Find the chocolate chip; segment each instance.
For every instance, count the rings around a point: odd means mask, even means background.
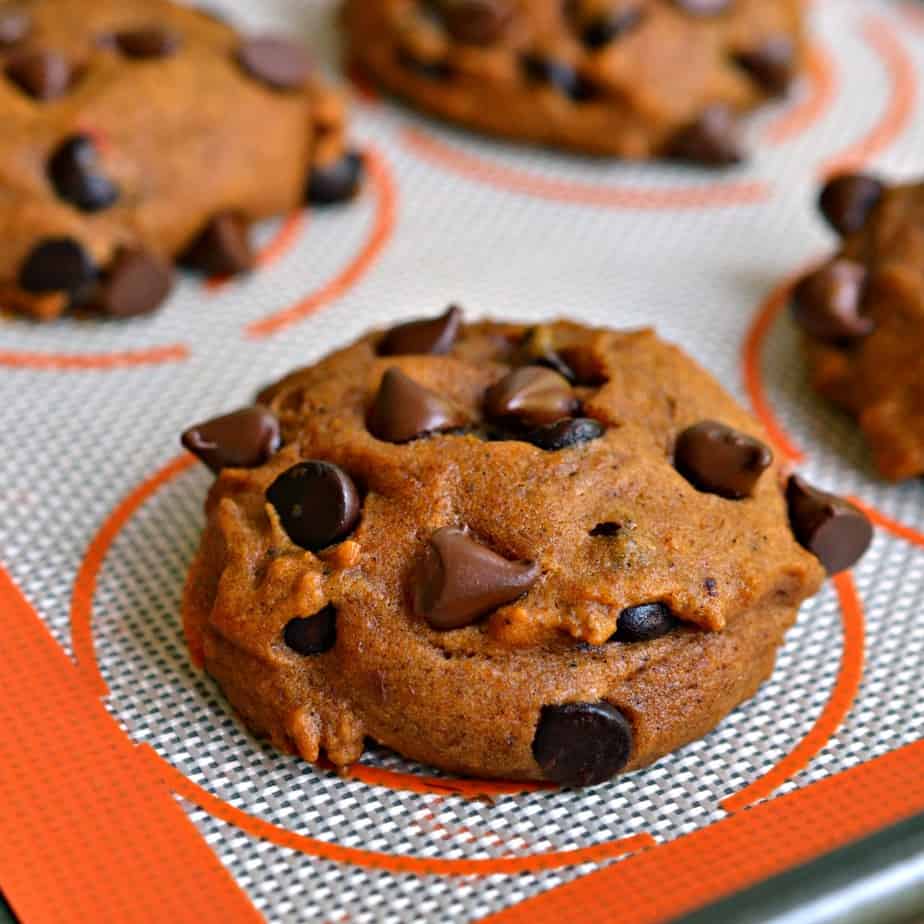
[[[253,269],[255,263],[255,256],[249,240],[249,226],[244,216],[231,212],[224,212],[213,216],[199,235],[186,250],[180,259],[183,264],[209,275],[233,275]]]
[[[435,318],[420,319],[395,326],[384,335],[378,346],[378,354],[387,356],[416,354],[425,355],[443,355],[449,352],[455,343],[462,321],[462,309],[452,304],[444,313]]]
[[[120,31],[114,35],[114,41],[120,52],[129,58],[144,59],[167,57],[173,55],[181,45],[181,39],[176,33],[158,26],[150,26],[131,30]]]
[[[556,422],[577,412],[579,403],[569,382],[564,377],[550,369],[533,366],[516,369],[486,390],[484,402],[485,412],[490,418],[500,421],[512,421],[525,426],[535,427]]]
[[[286,624],[283,634],[285,644],[299,655],[310,656],[324,653],[333,648],[336,642],[337,626],[337,610],[333,605],[329,604],[310,617],[295,617]]]
[[[13,56],[6,66],[7,77],[28,95],[40,101],[49,101],[60,97],[68,90],[72,82],[73,72],[69,61],[55,51],[24,51]]]
[[[307,52],[302,47],[282,38],[271,36],[261,36],[245,40],[238,50],[237,57],[242,68],[256,79],[277,90],[297,90],[303,87],[313,72],[313,63]]]
[[[264,464],[278,451],[281,441],[279,420],[268,408],[257,405],[241,409],[192,426],[183,433],[181,439],[182,445],[216,473],[225,468],[254,468]]]
[[[578,72],[572,65],[564,61],[549,58],[533,53],[528,53],[522,57],[522,65],[525,73],[529,79],[537,83],[547,84],[555,88],[564,95],[575,101],[585,101],[594,95],[592,87]]]
[[[525,440],[540,449],[551,452],[560,451],[578,446],[600,438],[604,432],[604,428],[598,421],[588,418],[561,419],[551,424],[533,429],[525,436]]]
[[[770,38],[756,48],[738,53],[735,57],[736,63],[750,75],[755,82],[767,92],[776,95],[781,95],[786,92],[792,80],[795,60],[795,46],[789,37],[781,35]]]
[[[685,12],[697,16],[708,16],[717,15],[725,12],[730,7],[732,0],[674,0],[675,5]]]
[[[0,47],[8,47],[18,44],[26,38],[32,29],[32,18],[25,10],[14,9],[0,11]]]
[[[591,703],[570,703],[542,707],[532,746],[533,756],[547,778],[564,786],[589,786],[605,782],[625,767],[632,752],[633,734],[629,721],[617,708],[606,702]]]
[[[678,622],[668,606],[662,603],[651,603],[629,607],[623,610],[618,619],[616,632],[610,640],[626,643],[633,643],[649,641],[662,637],[673,630]]]
[[[147,314],[158,308],[170,293],[173,283],[173,274],[171,266],[153,254],[140,249],[122,248],[106,272],[97,297],[99,308],[109,315],[123,318]]]
[[[540,575],[537,563],[509,561],[473,539],[463,530],[447,527],[435,531],[417,569],[414,585],[414,611],[436,629],[445,630],[460,628],[472,624],[487,613],[515,600],[530,589]]]
[[[591,50],[597,50],[605,47],[638,26],[644,18],[644,12],[642,6],[611,11],[609,14],[598,17],[583,27],[581,31],[581,38],[584,45]]]
[[[287,534],[296,545],[310,551],[317,551],[342,540],[356,527],[360,513],[360,499],[355,485],[349,475],[338,466],[327,462],[311,460],[296,464],[278,476],[266,491],[266,499],[274,507]]]
[[[96,268],[91,258],[78,242],[69,237],[47,238],[35,246],[26,259],[19,273],[20,288],[32,293],[67,292],[73,297],[96,279]]]
[[[447,430],[462,426],[468,422],[467,417],[444,398],[414,381],[398,368],[392,367],[385,372],[369,413],[368,422],[369,432],[378,439],[392,443],[404,443],[435,432]]]
[[[341,203],[353,199],[359,190],[364,172],[364,158],[359,152],[351,151],[343,154],[339,159],[323,166],[317,165],[313,167],[310,173],[306,191],[306,198],[309,203],[322,206]]]
[[[885,188],[883,183],[875,177],[862,174],[845,174],[831,178],[824,186],[819,197],[819,209],[832,227],[839,233],[844,236],[856,233],[864,227],[869,216],[884,194]]]
[[[541,366],[556,371],[573,385],[577,380],[576,373],[555,349],[552,335],[548,327],[538,326],[527,331],[519,345],[515,359],[518,363]]]
[[[492,44],[500,40],[506,32],[513,18],[513,8],[510,0],[438,0],[436,6],[450,36],[455,40],[463,44],[482,45]]]
[[[861,264],[845,259],[837,259],[802,278],[793,291],[792,310],[795,321],[807,334],[826,342],[838,343],[863,338],[874,331],[874,321],[861,313],[868,275],[866,269]]]
[[[719,422],[707,420],[690,427],[680,434],[675,445],[674,458],[676,469],[698,490],[715,494],[730,499],[741,499],[751,495],[760,477],[772,462],[773,454],[765,444],[753,437]]]
[[[48,162],[48,174],[58,196],[85,212],[100,211],[113,205],[119,199],[119,189],[101,170],[97,150],[91,137],[84,134],[76,134],[65,139],[54,151]]]
[[[607,521],[596,524],[590,531],[589,535],[596,538],[611,538],[617,536],[622,530],[622,524],[611,521]]]
[[[813,488],[795,474],[788,481],[786,493],[790,522],[794,534],[799,543],[817,557],[830,575],[849,569],[863,556],[872,541],[873,529],[869,520],[861,511],[843,498]]]
[[[740,163],[744,158],[736,119],[731,110],[723,105],[716,104],[706,108],[698,120],[680,131],[668,144],[666,153],[671,157],[681,160],[712,166],[725,166]]]

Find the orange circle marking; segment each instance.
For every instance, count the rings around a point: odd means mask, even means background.
[[[570,181],[549,179],[490,162],[477,155],[463,152],[419,129],[405,128],[399,136],[405,147],[423,159],[461,175],[504,190],[550,200],[608,208],[643,209],[670,209],[749,204],[765,201],[770,195],[770,186],[761,182],[735,182],[713,183],[706,186],[692,186],[668,188],[604,187]]]
[[[828,159],[822,167],[822,175],[829,175],[866,166],[871,159],[890,146],[908,126],[914,111],[917,99],[917,79],[913,62],[900,41],[894,28],[884,20],[876,17],[869,17],[863,22],[863,38],[882,61],[890,82],[890,94],[888,104],[880,118],[868,133],[843,151]]]
[[[168,346],[103,354],[49,354],[27,351],[0,350],[0,366],[37,370],[65,371],[102,370],[141,366],[183,361],[189,358],[191,352],[186,346],[178,344]]]
[[[359,253],[345,269],[319,289],[292,306],[246,326],[245,335],[251,338],[259,338],[272,335],[308,317],[355,286],[376,261],[393,234],[397,210],[397,190],[386,161],[375,148],[368,148],[365,153],[366,166],[377,201],[376,215],[370,235]]]
[[[924,548],[924,533],[903,524],[883,514],[855,497],[851,497],[850,501],[866,514],[873,523],[896,536],[905,540],[912,544]]]
[[[779,145],[793,140],[807,131],[825,115],[831,107],[839,89],[837,73],[832,56],[822,44],[816,41],[808,49],[805,63],[809,84],[809,93],[801,100],[797,102],[772,123],[766,132],[766,140],[775,145]]]

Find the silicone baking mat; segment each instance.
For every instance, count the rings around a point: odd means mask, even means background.
[[[834,245],[813,207],[819,178],[839,166],[867,166],[899,180],[923,170],[924,4],[819,0],[809,8],[812,37],[808,75],[789,99],[748,122],[755,157],[743,168],[718,173],[668,166],[610,164],[509,146],[456,132],[365,91],[357,92],[353,135],[368,154],[369,180],[360,201],[345,210],[303,212],[260,228],[261,269],[248,279],[223,284],[184,278],[173,300],[155,317],[115,324],[73,319],[41,327],[10,316],[0,320],[0,595],[4,675],[0,701],[0,885],[22,920],[244,920],[356,922],[515,920],[657,921],[924,807],[924,702],[919,692],[924,653],[924,482],[890,486],[877,479],[856,428],[810,393],[781,284]],[[274,752],[244,732],[209,679],[189,665],[178,618],[182,582],[199,534],[209,475],[178,450],[177,436],[186,424],[250,401],[257,388],[379,324],[440,310],[452,299],[470,313],[535,320],[562,315],[613,326],[651,325],[690,352],[763,418],[780,453],[799,462],[812,481],[860,499],[879,525],[872,549],[853,574],[841,576],[804,607],[770,683],[707,737],[641,772],[586,791],[537,790],[451,779],[373,747],[346,778]],[[226,0],[221,6],[243,29],[283,28],[305,36],[333,71],[337,60],[334,9],[323,2]]]

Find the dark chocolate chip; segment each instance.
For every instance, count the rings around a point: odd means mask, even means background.
[[[301,656],[311,656],[324,653],[335,647],[337,631],[337,611],[333,604],[329,604],[310,617],[295,617],[286,624],[283,634],[285,645]]]
[[[151,26],[130,30],[120,31],[114,35],[114,41],[120,52],[128,57],[138,59],[146,59],[167,57],[172,55],[181,47],[181,39],[176,33],[159,26]]]
[[[739,163],[744,159],[737,121],[731,110],[723,105],[717,104],[707,107],[697,121],[683,129],[669,142],[666,153],[676,159],[711,166],[725,166]]]
[[[338,466],[327,462],[312,460],[299,463],[282,473],[266,491],[266,499],[274,507],[287,534],[295,544],[310,551],[317,551],[343,540],[355,527],[360,515],[360,500],[355,484],[347,473]]]
[[[662,637],[673,630],[678,622],[668,606],[662,603],[651,603],[629,607],[623,610],[618,619],[616,632],[610,640],[626,643],[633,643],[649,641]]]
[[[627,719],[617,708],[606,702],[591,703],[570,703],[542,707],[532,746],[533,756],[547,779],[566,786],[589,786],[605,782],[625,767],[631,755],[633,739],[632,727]]]
[[[690,427],[680,434],[675,445],[674,458],[676,469],[698,490],[715,494],[730,499],[741,499],[751,495],[760,477],[773,461],[773,453],[762,441],[717,421],[706,420]]]
[[[97,271],[92,259],[78,242],[68,237],[47,238],[35,246],[26,259],[19,273],[20,288],[32,293],[66,292],[74,297],[95,280]]]
[[[534,366],[528,366],[515,370],[486,390],[484,401],[485,412],[489,418],[498,421],[512,421],[524,426],[536,427],[557,422],[576,413],[579,407],[579,403],[569,382],[564,377],[550,369]]]
[[[817,557],[830,575],[849,569],[863,556],[872,541],[873,529],[869,520],[860,510],[843,498],[813,488],[797,475],[789,478],[786,493],[790,522],[794,534],[799,543]]]
[[[472,624],[487,613],[515,600],[531,588],[540,574],[537,563],[509,561],[473,539],[463,530],[447,527],[434,533],[415,574],[414,595],[415,612],[436,629],[445,630],[460,628]]]
[[[619,535],[622,530],[622,524],[611,521],[606,521],[597,524],[590,530],[589,535],[596,538],[610,538]]]
[[[869,216],[884,194],[885,188],[883,183],[875,177],[862,174],[844,174],[831,178],[824,186],[819,197],[819,209],[831,226],[839,233],[844,236],[856,233],[863,228]]]
[[[237,54],[238,60],[243,69],[256,79],[277,90],[297,90],[303,87],[311,75],[314,69],[312,60],[305,49],[283,38],[272,36],[261,36],[245,40],[241,45]]]
[[[781,95],[786,92],[793,78],[795,61],[795,47],[793,42],[788,36],[778,35],[770,38],[756,48],[738,53],[735,57],[736,63],[751,76],[758,85],[770,94]]]
[[[605,47],[638,26],[644,18],[644,11],[642,6],[614,10],[607,15],[600,16],[584,26],[581,31],[581,39],[586,47],[593,50],[597,50]]]
[[[384,373],[368,417],[368,430],[375,438],[392,443],[404,443],[435,432],[449,430],[465,425],[468,421],[467,416],[440,395],[414,381],[398,368],[392,367]]]
[[[160,258],[144,250],[123,248],[118,253],[106,272],[97,297],[99,308],[110,316],[123,318],[147,314],[157,309],[167,298],[173,286],[173,268]]]
[[[364,171],[364,160],[361,152],[349,151],[333,162],[322,166],[317,165],[312,168],[309,177],[306,192],[306,199],[310,204],[323,206],[342,203],[355,197],[360,188]]]
[[[588,418],[566,418],[530,431],[523,439],[540,449],[551,452],[560,451],[578,446],[600,438],[604,432],[604,428],[598,421]]]
[[[39,50],[35,51],[24,50],[9,60],[6,69],[7,77],[28,95],[40,101],[51,101],[63,95],[71,85],[73,77],[73,71],[68,60],[56,52]]]
[[[685,12],[697,16],[708,16],[717,15],[726,12],[731,5],[732,0],[674,0],[675,5]]]
[[[387,356],[416,354],[425,355],[443,355],[449,352],[455,343],[462,321],[462,309],[452,304],[445,312],[437,317],[415,320],[398,325],[390,329],[383,337],[378,346],[378,354]]]
[[[554,339],[548,327],[538,326],[527,331],[519,345],[515,361],[527,365],[536,365],[551,369],[557,372],[573,385],[577,380],[577,375],[567,362],[559,355],[554,346]]]
[[[0,47],[7,48],[23,41],[32,30],[32,19],[26,10],[14,9],[0,11]]]
[[[214,216],[181,257],[181,263],[209,275],[233,275],[253,269],[255,263],[255,255],[250,243],[248,222],[242,215],[230,212],[223,212]]]
[[[532,81],[550,85],[566,96],[575,101],[586,101],[594,96],[592,87],[571,64],[534,53],[528,53],[522,57],[522,65],[525,73]]]
[[[837,259],[806,276],[798,283],[793,292],[792,310],[795,321],[809,335],[826,342],[838,343],[867,337],[874,330],[875,324],[871,318],[861,313],[868,275],[865,267],[858,263],[845,259]]]
[[[91,137],[84,134],[76,134],[65,139],[54,151],[48,162],[48,174],[58,196],[84,212],[93,212],[103,210],[114,204],[119,199],[119,188],[102,172],[96,147]]]
[[[181,439],[182,445],[196,456],[215,473],[225,468],[254,468],[264,464],[278,451],[281,441],[279,421],[269,408],[258,405],[244,408],[192,426],[183,433]]]
[[[464,44],[481,45],[490,45],[500,40],[506,32],[513,18],[514,11],[510,0],[438,0],[437,9],[450,35],[454,40]]]

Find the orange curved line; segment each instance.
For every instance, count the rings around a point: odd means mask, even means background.
[[[138,748],[157,765],[157,771],[165,783],[177,794],[214,816],[252,835],[280,846],[335,862],[398,873],[421,875],[464,876],[508,875],[553,869],[590,862],[599,862],[657,845],[651,834],[643,833],[585,848],[532,855],[477,859],[447,859],[394,855],[344,846],[295,833],[230,805],[191,781],[145,743]]]
[[[752,407],[779,451],[790,461],[796,463],[805,459],[804,453],[794,444],[776,418],[764,389],[761,361],[763,345],[778,316],[786,306],[792,286],[801,273],[797,274],[778,287],[762,305],[748,331],[743,346],[742,354],[744,382]]]
[[[38,370],[70,371],[81,370],[98,370],[130,367],[182,361],[190,358],[190,350],[185,345],[177,344],[168,346],[103,354],[46,354],[28,351],[0,350],[0,366]]]
[[[790,108],[778,119],[770,125],[766,132],[767,141],[775,145],[791,141],[805,132],[824,116],[831,107],[839,89],[839,81],[833,58],[829,52],[820,42],[816,41],[808,48],[805,63],[810,89],[809,94]]]
[[[270,241],[258,253],[255,260],[255,267],[259,269],[265,268],[280,258],[292,248],[307,226],[307,219],[305,211],[300,209],[288,215]],[[219,291],[233,281],[235,277],[226,275],[220,275],[209,278],[205,284],[207,289],[211,292]]]
[[[386,161],[375,149],[368,148],[365,155],[367,170],[377,198],[376,216],[370,235],[359,253],[347,267],[322,287],[293,306],[270,315],[245,327],[245,335],[253,339],[271,335],[306,318],[330,302],[340,297],[356,284],[375,262],[393,234],[397,210],[397,190]]]
[[[913,62],[891,26],[883,19],[871,17],[864,21],[863,37],[882,61],[890,82],[890,97],[885,110],[877,122],[867,134],[840,153],[827,160],[822,168],[822,174],[828,175],[866,166],[871,159],[892,144],[908,125],[917,102],[917,78]]]
[[[889,517],[855,497],[850,497],[850,501],[855,505],[876,525],[886,531],[914,545],[924,548],[924,533],[903,524]]]
[[[652,209],[693,208],[747,204],[764,201],[770,196],[770,186],[760,182],[733,182],[713,183],[707,186],[691,186],[667,188],[603,187],[569,181],[549,179],[523,172],[514,168],[488,162],[479,156],[458,150],[419,129],[404,128],[399,138],[406,148],[426,160],[461,175],[510,192],[521,193],[545,199],[608,208]]]
[[[739,811],[767,796],[801,770],[828,744],[850,710],[859,691],[864,665],[864,611],[852,577],[849,573],[842,573],[833,578],[841,609],[844,640],[842,657],[835,687],[824,709],[809,732],[795,748],[762,777],[720,803],[721,807],[729,813]]]

